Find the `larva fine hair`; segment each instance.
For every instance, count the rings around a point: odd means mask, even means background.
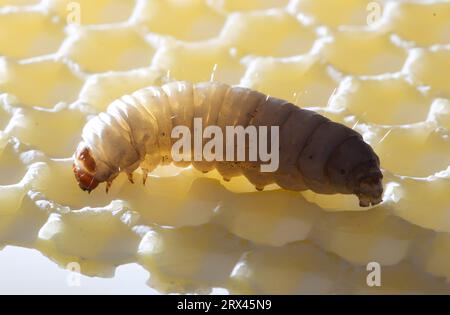
[[[279,168],[273,172],[261,172],[259,168],[261,161],[232,162],[228,161],[209,161],[177,162],[176,165],[185,166],[190,163],[198,170],[205,172],[215,169],[227,180],[235,176],[243,175],[259,190],[274,182],[284,189],[298,191],[309,189],[317,193],[330,194],[354,194],[359,198],[360,206],[368,206],[380,203],[383,189],[379,158],[357,132],[343,125],[332,121],[313,111],[302,109],[288,102],[250,89],[213,82],[193,84],[188,82],[172,82],[159,87],[148,87],[124,96],[110,104],[106,111],[89,120],[82,131],[82,139],[74,155],[73,171],[80,187],[90,192],[102,182],[107,182],[106,190],[121,171],[127,173],[132,183],[132,172],[140,166],[144,174],[144,184],[148,173],[159,165],[173,162],[171,149],[176,140],[170,136],[175,126],[186,126],[192,130],[194,118],[202,118],[204,127],[214,125],[223,128],[230,126],[279,126]]]

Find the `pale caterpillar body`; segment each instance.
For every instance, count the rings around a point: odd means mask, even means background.
[[[358,195],[361,207],[380,203],[383,189],[379,158],[358,132],[341,124],[332,121],[313,111],[302,109],[286,101],[265,95],[250,89],[213,82],[193,84],[186,82],[172,82],[159,87],[148,87],[122,97],[109,105],[106,111],[89,120],[82,132],[82,140],[75,152],[73,170],[81,188],[90,192],[101,182],[107,182],[107,190],[120,172],[126,172],[132,182],[132,172],[140,166],[144,173],[144,185],[147,174],[159,165],[173,162],[171,154],[172,145],[178,140],[170,137],[175,126],[186,126],[192,130],[194,118],[202,118],[204,127],[215,125],[223,128],[230,126],[279,126],[279,148],[279,159],[279,168],[274,172],[261,172],[259,168],[261,161],[199,161],[174,163],[181,166],[186,166],[191,163],[196,169],[205,172],[215,169],[227,180],[235,176],[243,175],[259,190],[274,182],[284,189],[299,191],[309,189],[318,193],[333,194],[337,193]]]

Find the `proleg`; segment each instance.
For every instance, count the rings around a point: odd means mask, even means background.
[[[185,126],[194,133],[194,120],[201,118],[204,128],[215,125],[223,131],[228,126],[278,127],[278,146],[270,149],[278,150],[279,164],[274,172],[260,172],[261,161],[195,160],[174,163],[180,166],[192,165],[197,169],[205,173],[215,168],[227,181],[235,176],[243,175],[259,190],[274,182],[283,189],[297,191],[308,190],[325,194],[355,194],[359,199],[360,206],[376,205],[382,201],[382,175],[379,158],[358,132],[341,124],[332,121],[313,111],[302,109],[286,101],[265,95],[251,89],[214,82],[193,84],[188,82],[172,82],[159,87],[149,87],[124,96],[110,104],[106,111],[89,120],[82,132],[82,139],[74,155],[73,170],[80,187],[89,192],[105,181],[107,190],[120,172],[126,172],[133,183],[132,172],[140,167],[144,173],[144,185],[147,174],[161,164],[173,163],[172,147],[177,140],[171,137],[172,131],[178,126]]]

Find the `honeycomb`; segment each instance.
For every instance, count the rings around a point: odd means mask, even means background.
[[[191,293],[209,293],[214,288],[225,288],[228,292],[249,294],[350,293],[357,294],[450,293],[450,83],[450,3],[446,1],[289,0],[77,0],[0,0],[0,247],[11,245],[36,249],[64,268],[72,262],[79,262],[83,275],[113,278],[117,266],[135,261],[149,271],[148,285],[160,292]],[[145,186],[129,184],[123,175],[115,181],[108,195],[101,188],[89,195],[79,189],[71,171],[71,158],[86,121],[117,97],[149,85],[159,85],[172,80],[206,81],[213,80],[246,86],[317,111],[360,132],[380,157],[385,179],[384,203],[370,209],[360,208],[354,196],[316,194],[310,191],[295,193],[273,188],[259,193],[242,177],[224,183],[217,173],[203,175],[190,168],[161,167],[154,172]],[[370,261],[381,265],[381,286],[369,287],[366,281]]]

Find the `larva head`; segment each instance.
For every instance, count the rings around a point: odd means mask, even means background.
[[[376,205],[382,201],[382,192],[383,194],[382,180],[383,176],[379,168],[379,167],[375,161],[370,161],[372,162],[363,163],[358,167],[351,174],[352,177],[351,186],[353,189],[353,193],[356,194],[359,199],[359,204],[363,207],[367,207],[371,205]]]
[[[75,161],[72,168],[75,175],[75,177],[78,182],[80,188],[86,191],[90,192],[98,186],[99,181],[95,179],[96,164],[95,161],[91,155],[89,149],[85,147],[85,148],[75,155]]]
[[[376,205],[382,201],[382,191],[383,193],[382,180],[383,176],[380,170],[380,165],[378,157],[370,146],[359,137],[353,137],[344,142],[334,151],[327,164],[327,174],[332,185],[337,188],[339,193],[355,194],[359,199],[360,206],[366,207],[371,205]]]
[[[74,156],[73,171],[80,188],[86,191],[90,192],[93,190],[102,182],[109,180],[109,178],[114,177],[110,172],[108,167],[105,167],[104,163],[97,159],[94,154],[94,150],[90,149],[87,145],[82,142],[79,146]]]

